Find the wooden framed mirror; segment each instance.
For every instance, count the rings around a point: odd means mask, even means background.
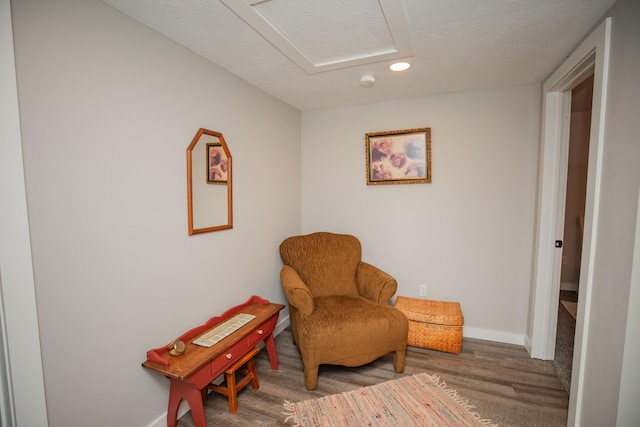
[[[191,142],[187,149],[187,184],[188,206],[188,235],[217,231],[232,228],[232,157],[222,133],[200,128]]]

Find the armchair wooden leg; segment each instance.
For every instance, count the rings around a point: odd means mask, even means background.
[[[400,373],[404,372],[405,367],[406,353],[406,348],[402,349],[404,350],[397,350],[394,354],[393,360],[394,368],[394,369],[396,373]]]
[[[304,370],[304,374],[305,386],[307,390],[314,390],[317,388],[318,380],[318,366],[309,366],[305,363]]]

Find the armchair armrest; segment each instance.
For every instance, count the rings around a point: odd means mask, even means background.
[[[309,289],[294,269],[288,265],[284,265],[280,272],[280,276],[285,295],[290,304],[297,309],[304,315],[310,315],[314,310],[314,305],[313,298]]]
[[[379,304],[389,304],[391,298],[395,293],[397,289],[397,282],[392,276],[376,267],[364,262],[360,262],[357,269],[356,276],[358,291],[363,297]]]

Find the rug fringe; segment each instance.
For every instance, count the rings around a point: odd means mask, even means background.
[[[469,403],[469,400],[458,395],[458,393],[456,389],[449,388],[444,380],[439,377],[438,375],[435,374],[428,377],[454,400],[466,410],[484,426],[489,427],[499,427],[498,424],[493,423],[490,419],[483,419],[475,410],[477,407]]]
[[[285,421],[284,419],[284,424],[290,423],[296,426],[299,426],[299,422],[298,417],[295,411],[295,403],[285,400],[283,404],[284,408],[286,412],[282,412],[282,414],[286,416]]]

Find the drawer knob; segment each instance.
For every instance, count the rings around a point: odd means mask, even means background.
[[[264,333],[262,329],[261,329],[257,331],[259,335],[262,335]]]
[[[231,359],[232,357],[232,355],[233,354],[229,353],[226,355],[227,359]]]

